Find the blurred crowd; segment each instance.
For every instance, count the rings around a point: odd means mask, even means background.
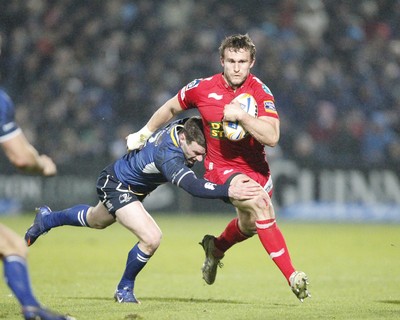
[[[202,0],[99,0],[93,1],[71,0],[10,0],[0,2],[0,31],[3,38],[2,54],[0,58],[0,85],[6,89],[16,104],[18,121],[38,149],[52,156],[61,167],[100,162],[102,166],[125,152],[125,135],[141,128],[158,107],[191,80],[220,72],[218,46],[225,36],[236,33],[249,33],[257,47],[257,61],[253,71],[273,91],[281,121],[281,138],[279,147],[268,151],[269,156],[296,160],[305,165],[352,167],[395,166],[400,163],[400,0],[366,0],[362,1],[332,0]]]

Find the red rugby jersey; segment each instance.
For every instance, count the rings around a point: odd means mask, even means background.
[[[243,93],[251,94],[257,102],[258,108],[258,116],[266,116],[279,118],[274,102],[274,98],[269,88],[256,77],[251,74],[240,88],[233,90],[224,80],[222,73],[207,78],[194,80],[184,87],[178,93],[178,98],[183,110],[197,108],[203,120],[204,127],[207,144],[207,152],[204,165],[207,171],[217,168],[233,167],[243,169],[244,172],[255,171],[265,174],[269,174],[269,167],[265,157],[264,146],[250,135],[239,141],[229,141],[224,135],[222,124],[224,106],[233,100],[234,98]]]

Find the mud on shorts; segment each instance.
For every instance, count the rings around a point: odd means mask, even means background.
[[[137,201],[142,202],[147,195],[137,195],[132,192],[128,187],[122,184],[116,177],[115,173],[113,169],[113,165],[110,165],[103,170],[100,174],[98,178],[96,186],[99,199],[107,209],[111,215],[115,216],[115,211],[125,206],[130,203]]]

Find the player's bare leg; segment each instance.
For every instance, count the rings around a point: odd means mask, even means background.
[[[154,220],[144,208],[141,202],[135,201],[116,211],[117,221],[131,231],[139,240],[128,254],[125,270],[117,287],[114,297],[117,302],[122,303],[141,303],[137,299],[134,293],[135,278],[143,268],[159,246],[162,238],[162,232]]]

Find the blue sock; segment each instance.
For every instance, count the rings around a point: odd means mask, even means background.
[[[151,256],[144,253],[140,250],[137,243],[129,252],[124,273],[118,285],[117,289],[122,289],[127,287],[133,290],[134,286],[135,279],[137,275],[144,267],[150,258]]]
[[[64,210],[59,211],[55,211],[45,217],[44,222],[44,227],[47,229],[64,225],[77,226],[84,226],[89,227],[87,221],[87,212],[90,207],[89,205],[85,205],[81,204]]]
[[[40,305],[34,296],[31,287],[29,276],[25,259],[19,256],[13,255],[5,257],[3,261],[4,267],[4,275],[6,282],[20,303],[23,307],[32,306],[39,307]]]

